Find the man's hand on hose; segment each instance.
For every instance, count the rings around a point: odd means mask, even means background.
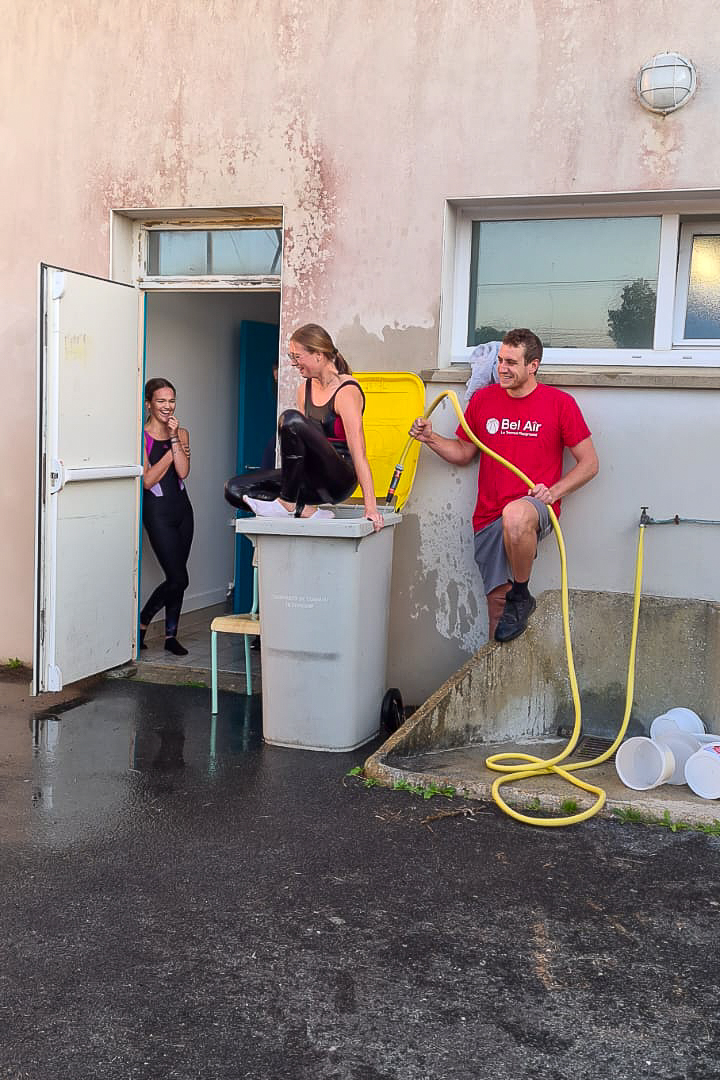
[[[422,416],[415,419],[409,431],[409,435],[422,443],[428,443],[432,437],[433,433],[432,424],[430,420]]]
[[[551,505],[555,500],[551,493],[550,489],[545,484],[537,484],[529,490],[529,494],[546,505]]]

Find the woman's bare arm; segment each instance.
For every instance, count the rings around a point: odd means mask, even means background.
[[[184,479],[189,475],[190,467],[190,455],[189,434],[187,429],[178,428],[176,435],[171,438],[171,446],[172,460],[177,474],[180,479]]]
[[[379,531],[383,527],[384,519],[377,506],[371,469],[368,461],[362,421],[362,397],[357,385],[351,384],[343,394],[339,391],[335,398],[334,407],[342,421],[350,453],[362,492],[366,517],[371,520],[375,531]]]

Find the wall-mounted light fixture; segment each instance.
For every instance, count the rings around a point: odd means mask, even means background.
[[[665,114],[674,111],[687,103],[695,92],[697,83],[696,69],[691,61],[674,52],[660,53],[642,66],[637,78],[637,94],[643,106],[653,112]]]

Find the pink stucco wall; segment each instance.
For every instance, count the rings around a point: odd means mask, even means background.
[[[36,269],[40,260],[105,276],[109,265],[109,211],[118,207],[284,205],[286,237],[282,320],[285,330],[310,317],[329,326],[351,361],[361,368],[426,368],[436,363],[444,198],[450,196],[713,187],[720,175],[720,142],[716,139],[720,44],[716,0],[652,0],[632,5],[623,0],[266,0],[39,0],[31,5],[15,2],[5,14],[0,69],[0,129],[3,145],[0,263],[3,286],[1,339],[4,374],[0,450],[5,467],[0,497],[3,615],[0,621],[0,657],[31,655]],[[690,107],[667,119],[649,115],[635,101],[634,80],[642,62],[668,46],[692,57],[700,73],[700,89]]]

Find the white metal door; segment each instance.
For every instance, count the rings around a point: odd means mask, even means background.
[[[33,692],[62,689],[63,685],[130,660],[135,650],[141,459],[142,396],[138,329],[139,293],[132,287],[44,265],[40,269],[40,306],[38,389],[38,431],[39,435],[36,540],[35,636]]]

